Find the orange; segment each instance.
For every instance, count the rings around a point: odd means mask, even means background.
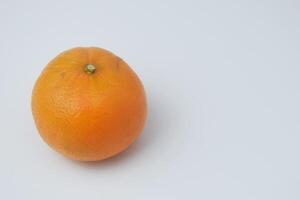
[[[32,111],[35,123],[40,134],[44,141],[51,147],[65,156],[75,160],[86,161],[95,161],[104,159],[120,153],[136,140],[143,128],[146,117],[146,98],[142,83],[134,72],[121,58],[106,50],[94,47],[84,48],[80,47],[68,50],[60,54],[49,63],[42,72],[35,84],[32,94]]]

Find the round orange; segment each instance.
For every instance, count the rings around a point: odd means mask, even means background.
[[[106,50],[94,47],[86,48],[79,47],[68,50],[60,54],[49,63],[42,72],[35,84],[32,95],[32,111],[35,123],[41,136],[47,144],[65,156],[75,160],[86,161],[92,161],[101,160],[117,154],[124,150],[138,137],[142,130],[146,119],[146,102],[145,93],[141,82],[134,72],[121,58]]]

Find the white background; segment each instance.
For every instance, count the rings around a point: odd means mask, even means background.
[[[0,135],[0,199],[44,200],[63,199],[104,199],[152,200],[157,199],[251,200],[300,200],[300,79],[300,2],[296,0],[269,1],[265,0],[250,1],[165,1],[161,0],[143,1],[77,1],[73,0],[25,1],[0,0],[0,56],[1,60],[0,95]],[[148,96],[149,110],[147,125],[140,139],[120,156],[99,163],[81,163],[68,160],[53,151],[40,139],[33,122],[30,105],[33,84],[44,66],[60,52],[75,46],[99,46],[110,50],[125,60],[137,73],[143,81]]]

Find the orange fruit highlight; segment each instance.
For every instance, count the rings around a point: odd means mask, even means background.
[[[65,156],[75,160],[86,161],[95,161],[105,159],[121,152],[134,142],[141,132],[144,126],[147,110],[145,93],[141,82],[132,69],[120,58],[108,51],[103,49],[94,47],[86,48],[79,47],[68,50],[60,54],[49,63],[42,72],[35,84],[32,95],[32,111],[35,123],[40,134],[44,141],[51,147]]]

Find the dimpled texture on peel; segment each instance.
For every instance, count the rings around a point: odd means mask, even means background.
[[[35,123],[40,134],[44,141],[57,151],[74,160],[89,161],[101,160],[112,156],[124,150],[138,137],[142,130],[145,122],[147,110],[145,93],[141,82],[137,76],[129,66],[121,59],[110,52],[96,47],[84,48],[81,47],[68,50],[60,54],[49,63],[42,72],[35,84],[32,95],[32,110]],[[86,73],[85,68],[88,64],[95,66],[96,70],[91,74]]]

